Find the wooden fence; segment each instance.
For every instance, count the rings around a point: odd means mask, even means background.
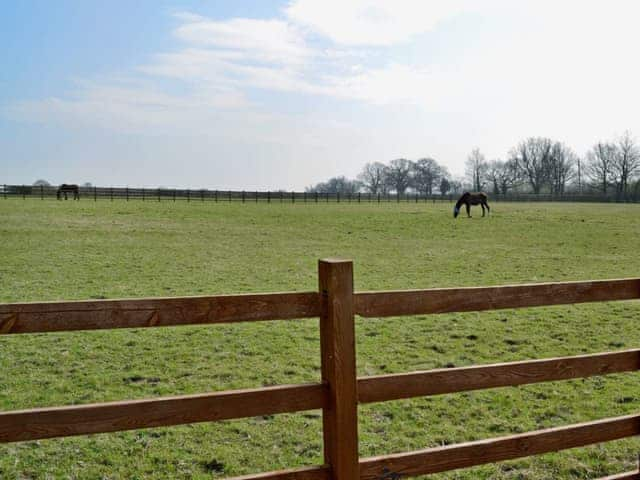
[[[243,479],[298,480],[354,480],[394,479],[446,471],[615,440],[640,434],[640,413],[502,437],[416,451],[368,458],[358,458],[357,404],[483,389],[521,385],[640,370],[640,349],[558,358],[364,377],[356,377],[354,316],[377,317],[471,311],[636,299],[640,298],[640,278],[630,279],[471,288],[458,288],[354,293],[352,262],[345,260],[328,259],[319,261],[319,292],[259,294],[126,300],[0,304],[0,335],[102,329],[153,327],[319,317],[322,382],[316,383],[104,403],[0,412],[0,443],[204,422],[316,409],[323,409],[324,465],[238,477]],[[609,479],[640,479],[640,471],[634,470]]]
[[[231,202],[254,203],[318,203],[417,203],[454,202],[460,194],[449,194],[445,195],[435,194],[429,195],[414,193],[397,194],[393,193],[375,194],[363,192],[343,193],[333,193],[281,191],[242,191],[199,189],[151,188],[121,187],[104,187],[84,186],[79,188],[80,199],[84,201],[113,200],[162,202],[170,201],[193,202]],[[599,202],[636,203],[640,202],[640,191],[635,191],[623,196],[605,195],[597,193],[567,194],[560,195],[552,194],[534,194],[528,193],[490,194],[490,201],[531,202]],[[57,186],[0,185],[0,196],[5,199],[14,198],[56,199]],[[68,199],[73,199],[73,194],[67,194]]]

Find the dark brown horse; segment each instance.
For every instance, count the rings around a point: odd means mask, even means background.
[[[67,200],[67,193],[73,193],[73,200],[79,200],[80,198],[79,193],[79,189],[78,185],[72,184],[63,184],[59,186],[59,187],[56,193],[57,200],[61,200],[61,195],[64,195],[64,199]]]
[[[485,214],[485,206],[488,213],[490,212],[490,208],[487,202],[487,195],[483,192],[465,192],[460,198],[457,202],[454,208],[454,219],[459,215],[460,209],[463,204],[465,205],[468,217],[471,217],[470,212],[470,205],[481,205],[483,214],[482,215],[484,218]]]

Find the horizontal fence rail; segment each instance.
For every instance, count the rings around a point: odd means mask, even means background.
[[[358,378],[359,402],[364,403],[377,402],[476,390],[579,378],[640,370],[640,349],[633,350],[548,359],[454,368],[447,368],[428,371],[384,375]]]
[[[330,480],[333,478],[331,468],[328,466],[321,466],[317,467],[309,467],[271,472],[260,474],[244,475],[242,476],[229,478],[228,480]]]
[[[165,188],[116,187],[79,186],[79,200],[85,201],[112,200],[159,202],[228,202],[255,203],[317,203],[398,203],[453,202],[463,193],[430,194],[411,192],[407,193],[331,192],[258,191]],[[551,194],[515,193],[501,194],[489,193],[490,201],[503,202],[574,202],[607,203],[640,203],[640,190],[621,194],[581,193]],[[0,197],[5,199],[14,198],[56,199],[58,186],[0,184]],[[74,193],[67,193],[67,200],[74,200]],[[64,193],[60,199],[65,200]]]
[[[530,432],[501,438],[482,440],[406,453],[368,458],[360,462],[360,479],[365,480],[378,480],[386,475],[388,479],[436,473],[501,461],[514,459],[573,448],[640,435],[640,414]]]
[[[418,451],[360,459],[357,450],[357,404],[589,377],[640,370],[640,349],[565,357],[362,377],[355,376],[354,316],[379,317],[473,311],[607,301],[640,299],[640,279],[627,279],[503,286],[353,293],[352,262],[339,260],[326,260],[319,263],[319,292],[280,293],[139,299],[0,304],[0,334],[17,334],[122,328],[136,328],[310,318],[319,317],[322,361],[322,382],[313,384],[280,386],[158,398],[0,412],[0,443],[178,425],[318,409],[323,411],[325,465],[245,476],[235,479],[308,480],[391,479],[440,472],[608,441],[640,434],[640,415],[633,415]],[[640,471],[609,476],[607,480],[640,478]]]
[[[248,417],[316,409],[326,407],[326,384],[303,385],[288,385],[258,389],[227,391],[205,394],[62,407],[40,408],[20,411],[0,412],[0,443],[96,433],[100,433]],[[581,378],[640,370],[640,349],[626,351],[468,367],[440,369],[428,371],[357,378],[358,403],[369,403],[493,388]]]
[[[637,471],[633,472],[628,472],[620,474],[604,477],[598,480],[640,480],[640,473]]]
[[[0,413],[0,443],[42,439],[97,433],[103,433],[155,427],[168,426],[250,417],[323,408],[326,403],[326,387],[320,384],[270,387],[257,389],[218,392],[214,393],[83,405],[25,410]]]
[[[301,292],[160,298],[0,304],[0,334],[34,333],[125,328],[139,328],[252,321],[312,318],[320,316],[320,298],[317,292]],[[463,312],[609,301],[640,299],[640,279],[627,279],[531,284],[489,287],[474,287],[355,293],[353,297],[355,313],[363,317],[378,317]]]
[[[357,314],[364,317],[380,317],[476,311],[595,302],[636,299],[640,297],[640,279],[629,279],[580,282],[566,282],[487,287],[473,287],[381,292],[363,292],[356,294],[354,301]]]
[[[0,334],[8,334],[127,328],[139,328],[168,326],[293,319],[315,317],[320,315],[320,306],[317,292],[303,292],[299,293],[275,293],[140,299],[76,301],[70,302],[50,302],[7,304],[0,304]]]

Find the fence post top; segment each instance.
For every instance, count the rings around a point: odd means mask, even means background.
[[[331,257],[327,258],[319,259],[319,263],[334,264],[352,264],[353,262],[351,259],[335,257]]]

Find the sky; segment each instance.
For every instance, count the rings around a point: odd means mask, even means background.
[[[433,157],[456,175],[463,175],[466,156],[477,146],[488,159],[506,159],[511,148],[528,136],[546,136],[567,143],[581,156],[597,141],[611,139],[627,130],[640,135],[640,63],[638,58],[640,2],[623,0],[596,1],[586,0],[321,0],[261,1],[74,0],[24,0],[0,3],[0,183],[27,184],[43,178],[54,184],[90,182],[102,186],[151,186],[248,190],[278,189],[297,190],[338,175],[355,177],[367,162]]]

